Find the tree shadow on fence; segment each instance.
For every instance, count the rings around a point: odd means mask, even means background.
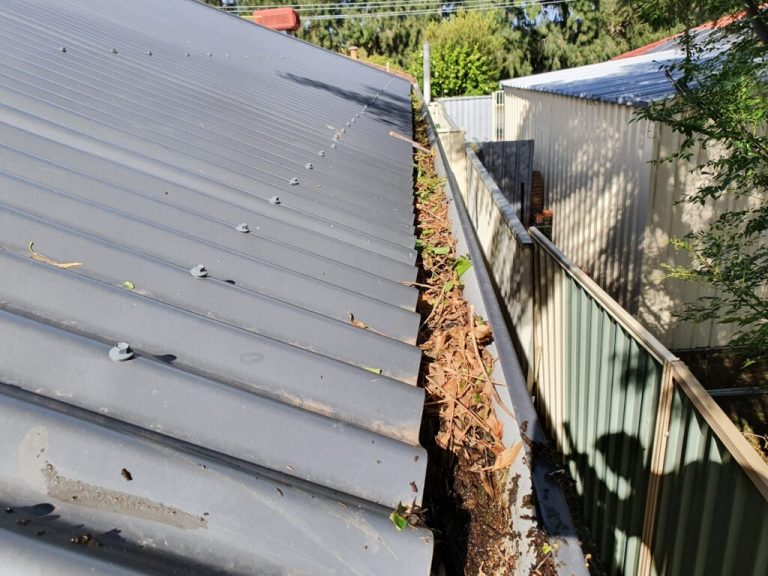
[[[762,536],[768,528],[768,507],[742,470],[729,458],[724,447],[716,447],[713,439],[699,439],[695,426],[682,433],[677,447],[671,446],[665,473],[655,476],[642,463],[645,449],[635,436],[621,432],[606,433],[595,439],[593,454],[573,450],[574,440],[570,424],[564,423],[564,434],[570,453],[564,457],[564,463],[578,478],[575,486],[580,498],[584,520],[596,541],[607,573],[619,576],[634,576],[637,572],[637,561],[643,546],[651,546],[653,574],[686,575],[768,574],[768,560],[761,550],[766,546]],[[643,530],[649,481],[658,482],[659,494],[652,542],[644,541]],[[633,460],[647,479],[637,483],[637,475],[631,474]],[[693,454],[684,447],[689,443],[696,445],[699,453]],[[690,414],[695,423],[697,416]]]

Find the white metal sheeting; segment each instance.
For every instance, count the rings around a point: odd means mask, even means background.
[[[595,100],[635,106],[641,106],[653,101],[669,97],[674,94],[674,87],[665,75],[663,68],[675,62],[681,58],[680,50],[672,49],[667,51],[562,70],[506,80],[501,83],[502,87],[515,88],[570,96],[591,100]]]
[[[494,140],[492,128],[492,96],[475,96],[444,98],[438,99],[443,106],[445,112],[456,127],[465,130],[465,136],[467,140],[481,142]]]

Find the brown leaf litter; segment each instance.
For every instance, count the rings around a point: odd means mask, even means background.
[[[494,402],[499,400],[496,384],[491,377],[494,361],[485,346],[493,340],[491,328],[464,299],[461,279],[454,268],[457,260],[456,242],[452,235],[443,180],[436,175],[432,154],[416,151],[415,156],[415,190],[420,268],[418,281],[411,284],[420,288],[419,309],[423,318],[419,341],[424,356],[419,379],[428,395],[422,441],[430,451],[430,466],[425,496],[429,524],[436,533],[435,572],[444,569],[451,574],[505,574],[514,567],[515,558],[504,553],[502,544],[513,536],[505,495],[508,467],[520,457],[522,443],[506,448],[503,444],[503,425],[496,414]],[[425,127],[416,124],[416,140],[426,144]]]

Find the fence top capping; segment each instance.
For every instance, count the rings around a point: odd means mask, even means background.
[[[692,373],[682,360],[671,363],[675,382],[689,399],[695,408],[753,483],[768,504],[768,465],[744,437],[729,418],[717,404]]]
[[[437,106],[439,108],[441,117],[443,118],[448,125],[449,130],[458,131],[462,129],[457,126],[445,109],[444,103],[440,100],[435,100],[431,102],[431,105]]]
[[[472,143],[465,143],[465,149],[471,165],[478,173],[484,184],[491,194],[493,201],[499,209],[506,224],[514,236],[520,246],[533,248],[533,242],[528,232],[517,216],[513,207],[503,194],[493,178],[479,159],[475,151]]]
[[[625,309],[609,295],[591,278],[583,271],[570,261],[558,248],[535,227],[530,227],[528,232],[537,245],[553,258],[565,271],[569,275],[583,287],[585,291],[616,319],[619,324],[644,348],[661,363],[678,361],[678,358],[644,327]]]

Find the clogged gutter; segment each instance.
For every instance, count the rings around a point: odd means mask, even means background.
[[[452,235],[443,181],[437,176],[432,155],[417,150],[415,157],[415,194],[419,258],[419,310],[422,316],[419,344],[424,353],[420,374],[420,383],[428,393],[421,442],[429,451],[425,505],[426,520],[436,536],[433,574],[491,575],[513,573],[517,559],[507,544],[522,535],[513,532],[510,514],[507,474],[509,466],[524,455],[521,443],[506,448],[502,442],[503,426],[493,407],[501,404],[492,378],[493,359],[484,346],[494,338],[491,329],[463,298],[461,277],[473,265],[467,255],[456,254],[456,241]],[[546,541],[541,543],[541,561],[532,574],[556,574]],[[428,147],[427,129],[419,114],[415,113],[415,140]]]

